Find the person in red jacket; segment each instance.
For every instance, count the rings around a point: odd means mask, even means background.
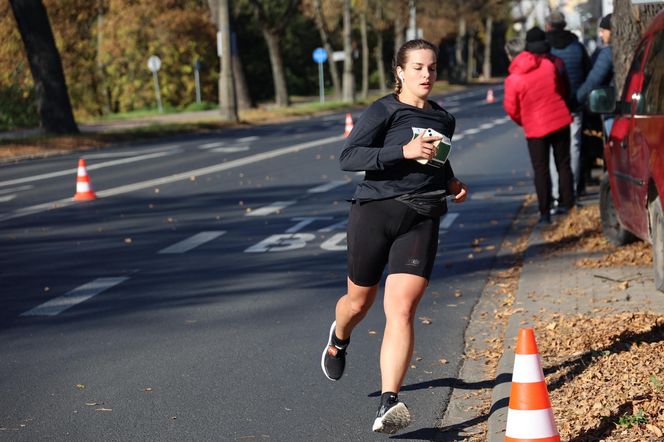
[[[525,50],[516,54],[511,45],[506,46],[510,59],[509,74],[505,80],[504,97],[503,105],[510,118],[523,128],[534,173],[534,182],[539,204],[540,223],[550,223],[551,189],[551,181],[549,167],[549,149],[553,148],[554,158],[560,178],[560,187],[561,205],[566,209],[571,209],[574,205],[573,180],[570,162],[570,125],[572,117],[561,93],[560,83],[555,65],[548,56],[547,42],[539,40],[537,31],[542,32],[539,28],[533,28],[527,32]]]

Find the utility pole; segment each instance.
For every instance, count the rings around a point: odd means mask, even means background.
[[[218,0],[219,28],[221,39],[220,50],[221,48],[220,65],[221,69],[219,83],[219,91],[220,111],[223,120],[235,122],[239,121],[237,109],[234,78],[233,78],[230,23],[230,15],[229,0]]]

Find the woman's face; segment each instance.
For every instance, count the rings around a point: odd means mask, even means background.
[[[437,77],[437,61],[435,53],[429,49],[416,49],[408,52],[407,57],[407,61],[398,74],[402,76],[402,91],[413,95],[419,98],[427,98],[432,89]]]

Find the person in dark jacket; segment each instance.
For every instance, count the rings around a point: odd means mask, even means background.
[[[563,98],[560,94],[556,79],[557,73],[555,65],[542,51],[546,46],[546,42],[533,44],[537,39],[538,30],[530,29],[526,35],[527,42],[524,51],[513,57],[509,67],[509,74],[505,80],[504,97],[504,107],[509,116],[524,130],[534,174],[535,187],[538,199],[541,223],[551,223],[551,184],[549,166],[549,150],[553,148],[554,160],[560,176],[560,191],[562,208],[571,209],[574,204],[573,184],[570,163],[570,132],[569,127],[572,117]]]
[[[584,81],[591,67],[590,59],[585,48],[576,35],[565,29],[566,25],[565,16],[559,11],[553,10],[546,20],[546,39],[551,46],[551,53],[564,61],[569,81],[569,93],[566,97],[566,102],[572,114],[573,120],[570,126],[570,158],[574,181],[575,193],[579,190],[581,179],[581,156],[582,122],[583,108],[576,98],[578,88]],[[552,184],[552,196],[555,201],[559,200],[559,179],[557,171],[553,166],[554,162],[550,161],[550,169]],[[564,212],[564,207],[559,206],[558,212]]]
[[[352,199],[347,230],[347,252],[348,266],[347,293],[337,301],[335,315],[321,359],[322,370],[329,380],[341,379],[345,366],[346,350],[353,330],[364,317],[375,300],[384,267],[388,267],[383,302],[386,320],[380,355],[381,385],[381,401],[373,425],[373,431],[392,434],[410,423],[410,412],[397,397],[413,355],[415,310],[428,284],[437,250],[440,218],[446,211],[446,196],[452,196],[455,203],[466,201],[467,186],[456,178],[449,161],[445,161],[440,168],[429,163],[436,156],[438,143],[452,139],[456,118],[428,98],[436,79],[438,48],[424,40],[412,40],[405,43],[396,54],[393,70],[396,83],[395,92],[376,101],[363,112],[346,141],[340,155],[341,169],[348,171],[365,171],[365,178],[357,187]]]
[[[578,102],[585,104],[590,93],[593,89],[605,86],[611,86],[613,83],[614,72],[613,68],[612,49],[610,45],[611,37],[611,20],[612,14],[608,14],[602,18],[599,24],[599,33],[602,41],[602,45],[599,49],[591,70],[586,79],[576,92],[576,98]],[[612,116],[608,115],[604,117],[605,132],[607,136],[610,131],[613,120]]]

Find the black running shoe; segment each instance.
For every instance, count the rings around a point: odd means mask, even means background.
[[[338,347],[333,344],[333,334],[335,333],[336,321],[331,324],[328,341],[322,353],[321,364],[322,369],[326,377],[331,380],[336,381],[342,377],[345,367],[346,348],[342,348]]]
[[[386,404],[382,404],[378,410],[373,426],[373,431],[389,434],[393,434],[406,427],[411,423],[411,417],[408,409],[404,403],[397,400],[393,402],[389,402]]]

